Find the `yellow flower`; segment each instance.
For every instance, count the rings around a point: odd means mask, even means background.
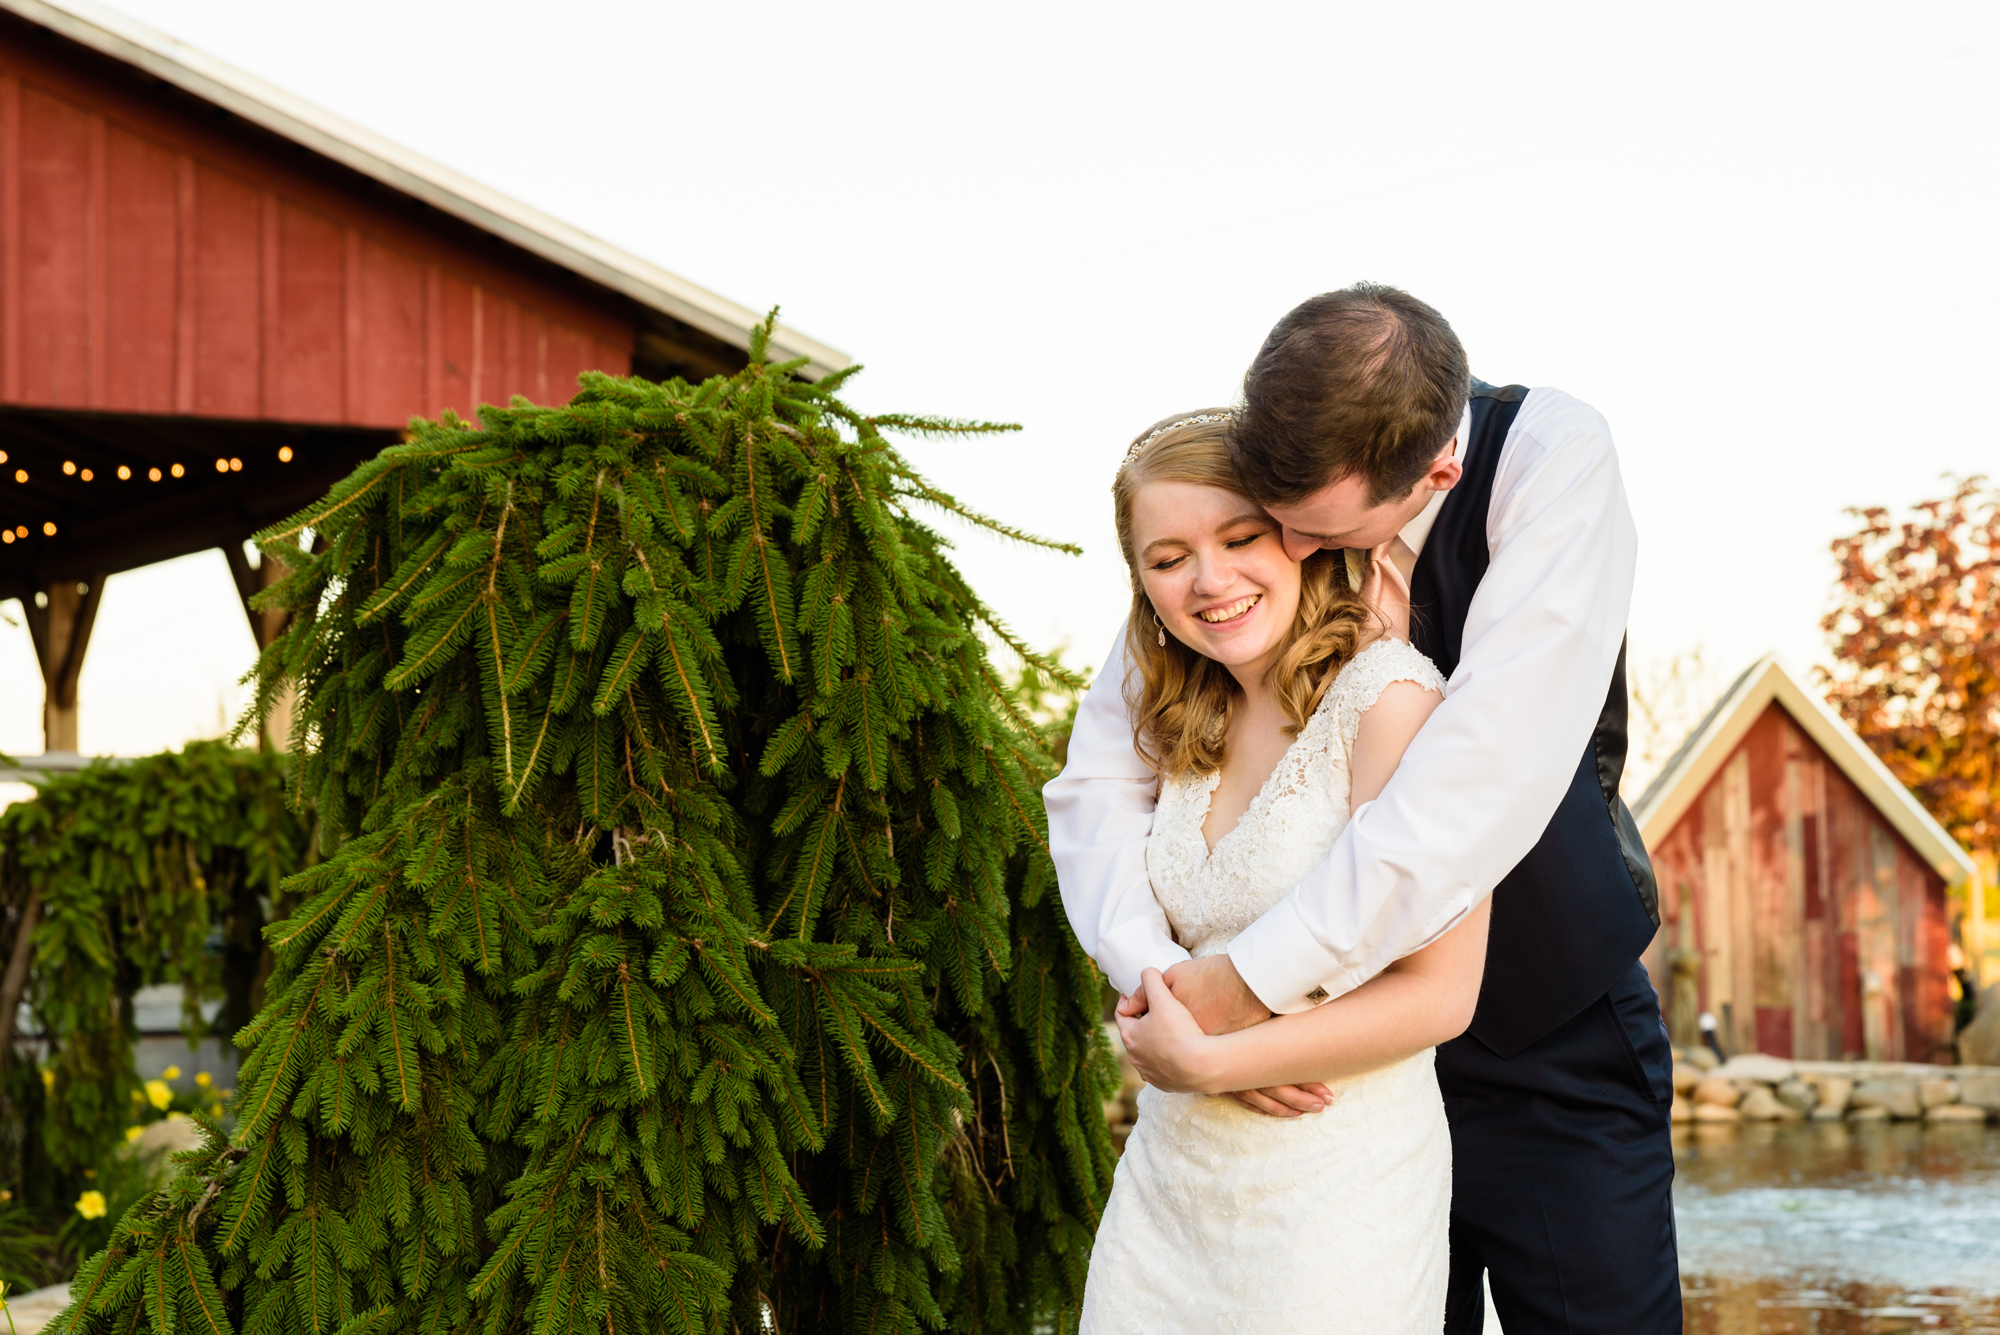
[[[148,1099],[155,1108],[163,1110],[169,1106],[173,1097],[171,1088],[163,1081],[155,1079],[145,1082],[145,1091]]]
[[[176,1065],[169,1065],[161,1073],[164,1080],[171,1081],[179,1079],[181,1075],[181,1069]]]
[[[194,1079],[198,1087],[205,1088],[209,1087],[212,1083],[212,1078],[209,1072],[203,1071],[197,1073]]]
[[[186,1115],[178,1111],[174,1111],[168,1113],[165,1119],[168,1122],[178,1122],[186,1120]]]
[[[77,1200],[75,1209],[84,1219],[94,1219],[103,1218],[107,1212],[107,1201],[102,1191],[90,1190],[84,1192]]]
[[[144,1135],[145,1131],[142,1125],[134,1125],[127,1128],[125,1136],[128,1143],[137,1143]]]
[[[50,1067],[44,1067],[39,1071],[46,1093],[52,1093],[55,1082],[55,1073]]]

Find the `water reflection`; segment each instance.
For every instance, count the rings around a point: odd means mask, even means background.
[[[1944,1331],[2000,1335],[2000,1129],[1981,1127],[1829,1123],[1677,1129],[1675,1193],[1688,1332],[1703,1335],[1775,1335],[1780,1332]]]

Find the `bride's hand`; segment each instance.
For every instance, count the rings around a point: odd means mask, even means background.
[[[1389,637],[1407,642],[1410,638],[1409,622],[1410,618],[1411,591],[1402,574],[1388,558],[1394,539],[1371,550],[1369,570],[1362,583],[1361,596],[1381,617]]]
[[[1175,998],[1157,969],[1149,968],[1142,973],[1143,1015],[1128,1015],[1121,1005],[1117,1019],[1121,1039],[1136,1070],[1147,1083],[1164,1091],[1207,1093],[1204,1058],[1217,1041],[1206,1036],[1188,1009]]]

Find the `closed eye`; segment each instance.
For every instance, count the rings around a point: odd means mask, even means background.
[[[1246,547],[1260,538],[1267,535],[1263,532],[1256,532],[1241,538],[1226,542],[1225,546],[1232,550]]]
[[[1187,558],[1183,555],[1159,561],[1153,564],[1151,568],[1157,571],[1168,571],[1180,564]]]

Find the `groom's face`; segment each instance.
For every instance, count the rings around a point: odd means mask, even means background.
[[[1453,487],[1463,472],[1456,456],[1458,442],[1454,439],[1407,494],[1372,504],[1368,482],[1358,474],[1343,478],[1294,503],[1266,505],[1266,511],[1281,525],[1284,550],[1297,561],[1322,548],[1374,549],[1391,540],[1427,506],[1435,494]]]

